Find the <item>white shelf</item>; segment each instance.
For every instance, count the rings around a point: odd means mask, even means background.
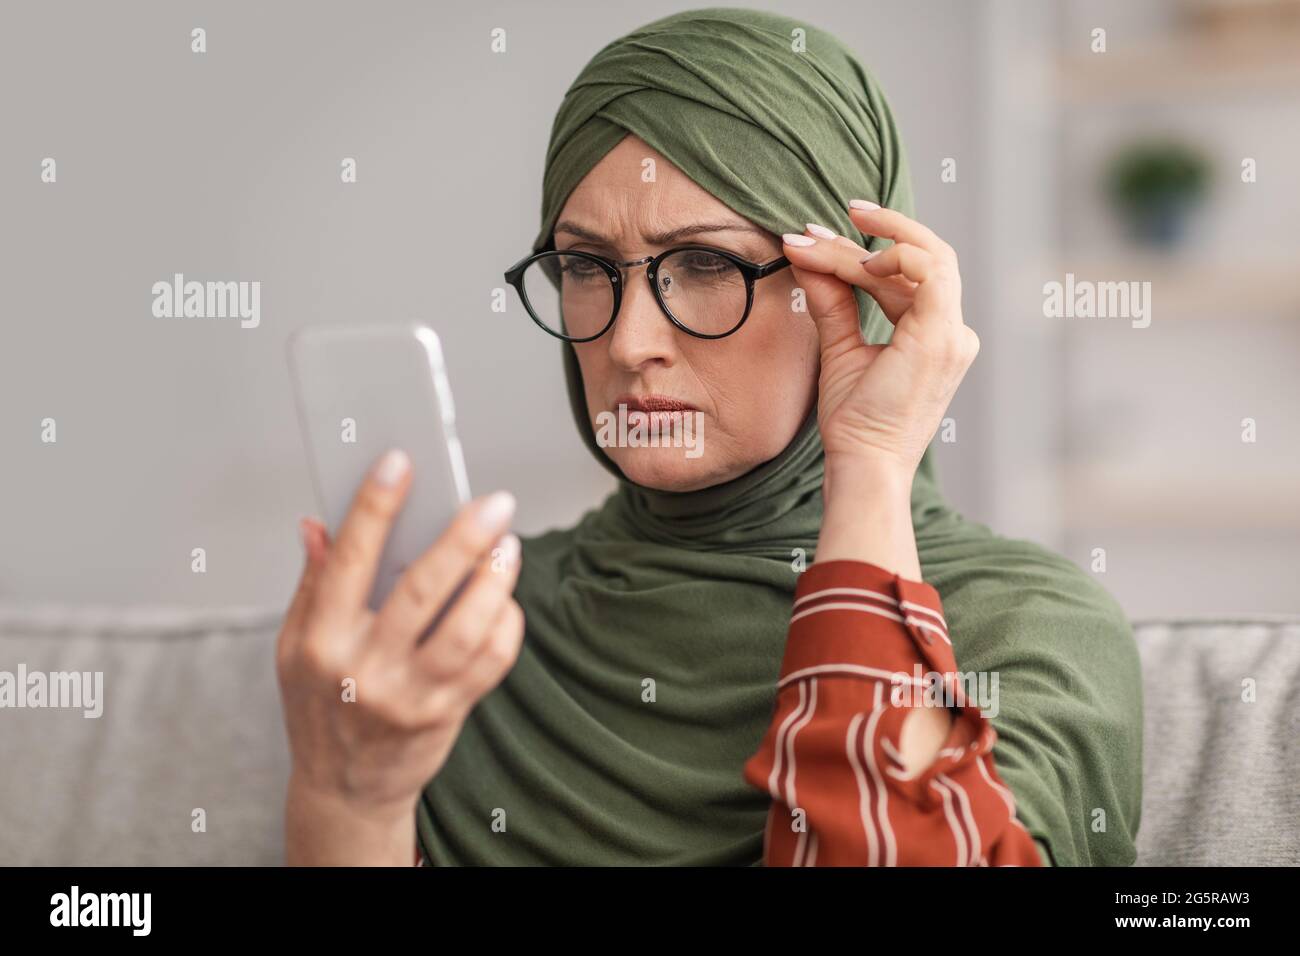
[[[1247,476],[1231,473],[1215,474],[1189,462],[1183,470],[1165,466],[1160,470],[1129,468],[1066,468],[1067,482],[1063,497],[1069,529],[1139,528],[1144,530],[1251,531],[1300,531],[1300,471]]]
[[[1228,92],[1287,92],[1300,97],[1300,31],[1283,29],[1218,35],[1189,33],[1146,43],[1139,47],[1100,53],[1072,54],[1061,58],[1058,75],[1061,95],[1073,103],[1109,105],[1117,98],[1145,98],[1187,94],[1202,91],[1217,94]]]
[[[1025,272],[1025,282],[1063,281],[1067,272],[1073,273],[1076,281],[1110,282],[1149,281],[1159,320],[1222,319],[1227,312],[1236,320],[1300,322],[1300,249],[1287,255],[1274,255],[1261,259],[1189,259],[1139,251],[1107,257],[1086,255],[1062,259]]]

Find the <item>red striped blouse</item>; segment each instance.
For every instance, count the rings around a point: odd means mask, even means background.
[[[1041,863],[1034,840],[1016,818],[1013,796],[997,775],[991,753],[997,735],[991,723],[964,695],[937,590],[923,582],[908,580],[867,562],[839,560],[814,563],[798,580],[772,720],[758,751],[743,765],[744,779],[772,796],[764,842],[764,864],[771,866],[900,865],[1029,866]],[[902,722],[913,707],[951,704],[952,727],[934,762],[910,777],[898,757]],[[417,842],[414,864],[426,864]]]
[[[1035,841],[1017,819],[1013,796],[997,775],[991,752],[997,735],[989,719],[965,696],[937,591],[928,584],[903,578],[865,561],[837,560],[812,564],[798,581],[773,717],[759,749],[744,765],[745,780],[773,797],[763,845],[766,866],[902,865],[1028,866],[1041,864]],[[949,706],[954,721],[944,743],[931,765],[908,776],[898,756],[901,724],[914,706]]]

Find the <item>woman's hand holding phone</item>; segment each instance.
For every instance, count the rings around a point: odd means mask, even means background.
[[[524,631],[524,612],[511,597],[519,571],[520,543],[508,530],[515,502],[505,491],[469,502],[427,551],[407,567],[378,612],[366,607],[381,553],[411,482],[410,460],[402,451],[390,451],[373,466],[332,543],[320,522],[303,521],[306,565],[277,641],[276,662],[292,759],[286,818],[286,862],[292,865],[410,864],[415,843],[415,809],[421,790],[445,763],[468,713],[505,676],[517,657]]]

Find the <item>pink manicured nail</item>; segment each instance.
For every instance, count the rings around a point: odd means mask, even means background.
[[[515,510],[516,503],[512,494],[506,491],[498,491],[489,496],[484,500],[475,517],[479,524],[484,530],[493,531],[501,529],[507,525]]]
[[[799,247],[804,247],[814,245],[816,241],[815,239],[797,234],[792,234],[788,233],[783,235],[783,242],[788,245]]]
[[[392,449],[384,454],[375,466],[372,474],[375,481],[381,485],[391,487],[398,483],[410,467],[410,458],[402,449]]]
[[[837,238],[837,234],[825,227],[815,223],[806,223],[806,229],[818,238],[830,240]]]
[[[854,199],[849,202],[850,208],[868,211],[881,209],[879,204],[866,200]]]
[[[518,537],[511,532],[502,537],[498,544],[500,551],[500,559],[508,566],[516,562],[519,557],[521,550],[521,543]]]

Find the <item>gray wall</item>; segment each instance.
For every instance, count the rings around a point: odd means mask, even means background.
[[[0,259],[4,272],[3,338],[0,347],[0,599],[121,604],[279,604],[286,601],[300,562],[295,519],[315,508],[282,352],[289,331],[306,324],[427,318],[444,337],[474,491],[508,486],[519,495],[521,531],[570,522],[612,486],[576,438],[564,398],[557,348],[530,328],[517,308],[505,317],[489,311],[489,296],[536,230],[542,159],[552,116],[574,74],[601,45],[643,22],[692,4],[635,2],[426,4],[224,3],[6,3],[0,24],[0,89],[6,90],[0,172]],[[900,118],[912,160],[921,216],[962,251],[967,292],[976,299],[987,263],[977,219],[980,95],[975,26],[979,7],[962,2],[840,2],[753,5],[786,9],[841,35],[880,76]],[[151,285],[178,272],[194,278],[261,281],[262,325],[242,330],[235,320],[158,319],[151,315]],[[984,386],[977,363],[954,407],[961,441],[937,450],[949,498],[979,518],[985,511],[976,405]],[[940,185],[939,162],[950,155],[962,162],[959,184]],[[359,183],[341,185],[338,164],[347,155],[359,160]],[[508,30],[508,54],[489,52],[489,30]],[[190,53],[190,29],[207,29],[208,53]],[[40,162],[57,159],[58,184],[40,182]],[[189,570],[193,547],[207,549],[207,574]],[[40,442],[40,422],[56,419],[58,443]]]

